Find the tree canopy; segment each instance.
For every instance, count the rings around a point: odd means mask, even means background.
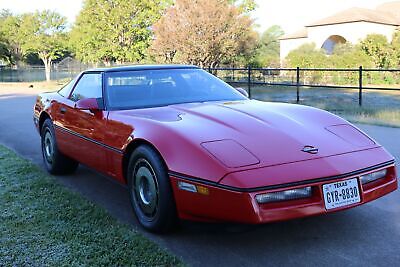
[[[2,10],[0,13],[0,59],[4,60],[9,64],[14,64],[18,62],[22,59],[22,50],[19,41],[19,30],[21,19],[19,16],[15,16],[8,10]]]
[[[55,12],[47,10],[41,12],[29,13],[22,15],[19,27],[18,38],[23,54],[33,53],[37,54],[44,64],[46,71],[46,80],[50,80],[50,74],[52,62],[57,59],[63,56],[66,51],[66,18]]]
[[[306,44],[290,52],[285,60],[285,65],[289,67],[300,67],[305,68],[309,67],[316,68],[357,68],[361,66],[368,68],[398,68],[400,65],[400,31],[396,31],[393,36],[391,43],[389,43],[384,35],[376,34],[372,34],[367,36],[357,44],[352,44],[348,43],[336,45],[332,55],[326,55],[321,49],[317,49],[314,44]]]
[[[385,68],[389,67],[391,62],[390,53],[390,45],[387,39],[384,35],[378,34],[369,34],[365,39],[360,42],[360,46],[363,52],[370,57],[373,61],[376,67],[381,68]]]
[[[265,67],[281,67],[279,38],[284,34],[281,26],[273,25],[261,34],[257,33],[250,15],[257,7],[255,0],[84,0],[83,7],[71,28],[67,27],[66,18],[55,12],[47,10],[40,12],[20,14],[16,15],[7,10],[0,10],[0,59],[2,64],[20,66],[32,62],[43,62],[48,80],[53,62],[71,54],[81,62],[96,64],[157,62],[194,64],[204,67],[214,67],[222,65]],[[384,35],[371,34],[356,44],[337,44],[332,55],[327,55],[313,44],[306,44],[290,52],[284,62],[283,66],[296,67],[356,68],[361,65],[370,68],[400,68],[400,29],[398,28],[390,42]]]
[[[152,32],[151,27],[154,22],[158,20],[170,1],[161,0],[86,0],[82,9],[77,18],[71,33],[71,45],[75,53],[76,57],[84,62],[94,63],[103,62],[107,65],[112,62],[122,63],[123,62],[138,62],[142,60],[146,57],[146,51],[152,39]]]
[[[322,49],[317,49],[314,43],[305,44],[296,49],[291,51],[286,58],[286,64],[291,67],[309,68],[320,67],[326,67],[326,56]]]
[[[392,51],[391,56],[392,54],[392,66],[397,67],[399,67],[400,65],[400,29],[397,29],[393,35],[392,41],[391,43]]]
[[[327,63],[328,67],[337,68],[357,68],[360,66],[367,68],[372,68],[374,65],[369,56],[364,53],[359,46],[346,43],[343,44],[339,44],[335,46],[333,53],[329,58],[327,56]]]
[[[247,13],[253,11],[257,8],[257,3],[256,5],[255,0],[228,0],[228,4],[232,4],[238,7],[241,11],[242,12]]]
[[[155,37],[151,49],[158,61],[194,64],[204,67],[209,66],[214,67],[224,63],[230,63],[238,56],[248,53],[255,45],[256,35],[252,28],[253,23],[249,16],[239,7],[229,3],[225,0],[176,0],[174,5],[167,9],[166,13],[154,26],[154,33]]]
[[[280,67],[280,47],[279,38],[284,35],[283,29],[278,25],[273,25],[263,32],[258,41],[258,45],[254,52],[253,59],[251,59],[251,64],[255,67]]]

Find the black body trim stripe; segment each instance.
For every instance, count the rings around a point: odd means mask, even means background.
[[[171,171],[169,171],[169,175],[183,180],[195,182],[220,188],[238,192],[253,192],[260,191],[277,189],[295,186],[304,185],[321,182],[333,180],[340,179],[353,176],[376,169],[392,165],[395,163],[395,160],[391,160],[383,163],[351,172],[339,175],[320,178],[288,183],[275,185],[251,188],[240,188],[227,185],[220,184],[216,182],[211,181],[186,175]]]
[[[56,128],[73,135],[83,139],[91,142],[95,144],[103,147],[117,153],[122,154],[123,154],[123,151],[119,149],[113,147],[100,142],[82,135],[66,128],[53,124],[55,127]]]

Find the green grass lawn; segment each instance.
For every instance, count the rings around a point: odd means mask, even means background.
[[[1,205],[0,222],[0,266],[7,266],[139,266],[170,266],[183,265],[177,257],[173,256],[126,225],[120,223],[101,208],[90,202],[78,194],[70,191],[58,183],[56,178],[49,176],[36,166],[26,160],[22,159],[10,150],[0,146],[0,201]]]

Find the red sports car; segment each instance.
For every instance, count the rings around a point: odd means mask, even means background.
[[[357,206],[381,197],[397,188],[397,179],[394,159],[382,146],[345,120],[325,111],[301,105],[262,102],[248,99],[244,94],[212,75],[194,66],[174,65],[146,65],[98,69],[85,71],[57,92],[39,94],[34,109],[34,122],[41,136],[44,164],[51,174],[66,174],[75,171],[79,162],[112,177],[123,184],[127,184],[133,210],[142,226],[150,231],[161,232],[169,230],[180,219],[204,221],[226,221],[255,224],[284,220],[337,211]]]

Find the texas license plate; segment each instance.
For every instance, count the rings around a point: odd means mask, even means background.
[[[360,202],[360,196],[357,178],[353,178],[355,179],[351,179],[343,181],[326,184],[323,185],[323,192],[325,204],[325,208],[328,210],[346,206],[356,203]]]

